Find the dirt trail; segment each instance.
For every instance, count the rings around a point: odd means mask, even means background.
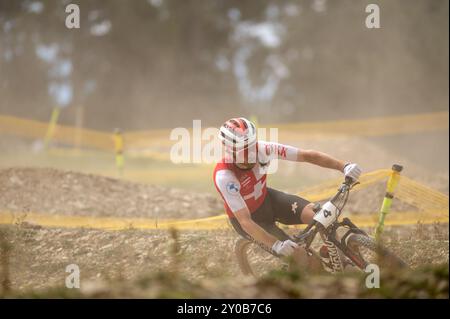
[[[166,219],[186,219],[199,218],[218,215],[225,213],[222,202],[217,193],[216,195],[161,186],[143,184],[90,174],[46,168],[11,168],[0,170],[0,210],[23,213],[32,212],[71,216],[120,217],[132,218],[136,217]],[[365,189],[354,191],[350,197],[346,209],[347,213],[365,214],[378,212],[385,192],[385,181],[381,181]],[[398,200],[394,200],[392,211],[414,211],[415,208]],[[295,193],[294,190],[286,191]]]
[[[215,196],[178,189],[135,183],[95,175],[41,168],[11,168],[0,170],[0,210],[6,210],[18,212],[38,212],[63,215],[123,217],[170,218],[198,218],[216,215],[224,210],[222,204]]]
[[[67,266],[71,264],[79,265],[81,280],[81,294],[85,296],[134,297],[164,297],[163,292],[168,292],[170,296],[178,298],[186,296],[203,298],[212,296],[232,298],[251,297],[285,297],[282,286],[260,289],[248,278],[243,276],[238,269],[233,250],[236,234],[230,230],[202,231],[182,231],[174,238],[168,231],[104,231],[84,229],[48,229],[26,225],[0,226],[0,233],[4,233],[12,250],[10,254],[10,275],[11,287],[18,293],[33,291],[38,294],[49,288],[59,288],[59,297],[73,292],[64,287]],[[394,252],[400,256],[414,269],[428,265],[436,265],[448,263],[448,225],[390,228],[386,229],[386,245]],[[300,296],[313,298],[354,296],[358,289],[363,289],[363,281],[354,283],[344,294],[338,288],[342,285],[334,276],[329,275],[308,283],[309,287]],[[157,280],[148,280],[145,291],[140,291],[141,278],[148,276]],[[184,289],[184,296],[176,295],[179,289]],[[129,286],[123,289],[118,288],[118,283]]]
[[[18,223],[12,226],[0,225],[0,234],[11,249],[9,256],[11,286],[16,293],[45,290],[54,287],[60,289],[56,296],[65,296],[68,292],[64,285],[67,265],[76,264],[80,267],[82,279],[82,296],[127,297],[164,297],[165,290],[172,297],[194,296],[199,297],[216,296],[235,297],[287,297],[279,288],[260,289],[241,275],[236,263],[233,248],[237,235],[230,229],[210,231],[185,231],[178,233],[176,241],[170,233],[162,230],[148,231],[129,230],[119,231],[106,231],[86,229],[49,229],[26,223]],[[0,210],[28,211],[70,215],[130,217],[191,218],[215,215],[223,210],[222,205],[218,198],[210,195],[169,188],[132,183],[105,177],[51,169],[20,168],[0,170]],[[417,226],[386,228],[386,245],[414,268],[426,265],[448,263],[448,225]],[[349,210],[362,211],[360,207],[366,207],[367,211],[380,206],[377,200],[370,202],[368,198],[381,198],[384,190],[384,184],[379,184],[368,190],[361,191],[349,205]],[[342,297],[337,289],[334,293],[326,287],[328,282],[338,286],[337,279],[319,279],[309,283],[305,293],[320,285],[322,293],[318,293],[313,297]],[[139,290],[139,278],[152,277],[168,271],[176,272],[179,280],[150,280],[156,288]],[[358,281],[353,281],[354,287],[344,295],[355,296],[359,288]],[[175,295],[179,289],[185,289],[185,295]],[[408,209],[401,202],[395,209]],[[127,285],[133,285],[137,290],[130,289]],[[116,288],[119,282],[124,288]]]

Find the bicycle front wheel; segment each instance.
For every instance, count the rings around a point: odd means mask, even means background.
[[[376,264],[384,268],[386,267],[393,268],[406,268],[407,264],[403,260],[381,244],[378,243],[372,238],[362,234],[352,234],[348,239],[347,246],[356,256],[364,261],[368,264]]]

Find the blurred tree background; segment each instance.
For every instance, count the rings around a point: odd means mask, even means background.
[[[253,0],[249,1],[229,0],[74,0],[0,0],[0,113],[46,121],[55,105],[62,106],[61,123],[72,125],[81,116],[85,127],[107,130],[117,127],[132,130],[192,125],[192,119],[202,119],[205,125],[217,125],[230,116],[255,114],[263,122],[316,121],[448,110],[448,0],[395,0],[371,1],[349,0],[332,1],[320,0]],[[379,4],[381,12],[381,29],[367,29],[365,6],[370,3]],[[81,13],[81,29],[67,29],[65,7],[71,2],[79,5]]]

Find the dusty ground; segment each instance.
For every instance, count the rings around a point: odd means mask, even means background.
[[[46,168],[37,169],[33,168],[13,169],[0,170],[0,209],[18,212],[40,212],[63,215],[92,216],[104,217],[108,216],[123,217],[172,218],[196,218],[205,217],[218,214],[223,210],[223,205],[217,197],[188,190],[141,184],[118,180],[112,178]]]
[[[47,168],[11,168],[0,170],[0,210],[23,213],[32,212],[63,215],[107,217],[136,217],[166,219],[177,218],[184,219],[208,217],[222,214],[224,210],[222,202],[218,194],[212,194],[169,187],[130,182],[102,176]],[[346,207],[346,212],[367,214],[377,212],[382,202],[385,191],[385,181],[383,180],[367,188],[352,192]],[[392,211],[413,211],[417,209],[396,199],[392,207]],[[299,190],[292,190],[293,194]],[[440,181],[434,184],[440,185]]]
[[[175,237],[166,231],[102,231],[82,229],[47,229],[36,227],[30,228],[26,225],[2,226],[2,233],[7,235],[8,243],[11,248],[9,261],[11,286],[15,294],[48,293],[49,288],[58,288],[64,291],[64,284],[67,274],[65,270],[68,264],[77,264],[81,269],[81,291],[77,292],[87,296],[127,296],[154,297],[165,291],[169,291],[172,285],[178,287],[170,293],[175,294],[178,289],[184,289],[183,294],[189,297],[209,297],[208,292],[218,297],[284,297],[286,292],[280,292],[276,289],[264,292],[259,291],[256,287],[261,282],[249,279],[240,274],[232,249],[236,238],[235,234],[230,230],[212,231],[181,232]],[[408,228],[387,229],[386,244],[392,251],[400,256],[414,269],[432,265],[438,267],[442,265],[448,268],[448,225],[420,226]],[[320,291],[312,289],[309,295],[302,291],[302,297],[335,297],[356,296],[363,292],[361,275],[345,278],[350,286],[342,295],[338,288],[332,293],[326,289],[340,284],[331,275],[311,276],[303,274],[306,279],[305,285],[322,287]],[[154,278],[157,274],[168,277],[152,288],[120,291],[116,284],[128,286],[133,282],[138,282],[144,278]],[[181,282],[169,274],[174,273],[189,287],[180,288]],[[448,288],[440,293],[448,295]],[[200,285],[201,289],[194,289],[195,285]]]
[[[391,290],[375,293],[364,290],[362,276],[353,274],[346,277],[331,277],[327,275],[295,275],[287,273],[270,274],[265,278],[257,280],[246,278],[239,272],[232,249],[237,237],[232,230],[198,231],[185,231],[174,234],[167,231],[140,231],[131,229],[124,231],[105,231],[86,229],[50,229],[24,223],[2,227],[0,229],[9,253],[7,258],[11,291],[9,295],[19,296],[160,297],[390,297],[448,297],[448,252],[449,242],[448,225],[417,225],[406,227],[387,228],[385,235],[386,245],[407,262],[416,273],[398,274],[394,278],[404,278],[399,284],[406,285],[406,292],[398,295],[396,286],[390,280]],[[196,217],[212,215],[221,210],[221,203],[214,196],[162,187],[157,187],[120,181],[105,177],[48,169],[7,169],[0,172],[0,210],[29,211],[74,215],[155,217],[155,211],[164,204],[168,207],[164,212],[167,217]],[[70,264],[78,264],[81,272],[81,290],[74,292],[64,288],[66,268]],[[366,196],[379,198],[384,190],[381,184],[372,191],[358,194],[349,207],[356,211],[362,204],[377,208],[379,203],[369,203]],[[417,277],[424,278],[422,283],[410,283],[408,279]],[[421,269],[430,266],[436,267],[432,269]],[[442,278],[446,279],[447,285],[443,284]]]

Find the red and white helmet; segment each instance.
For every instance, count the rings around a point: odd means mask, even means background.
[[[224,123],[220,128],[219,137],[225,147],[225,151],[236,159],[248,161],[250,155],[255,153],[256,147],[257,137],[255,125],[250,121],[244,118],[232,118]],[[252,161],[254,156],[250,156]]]

